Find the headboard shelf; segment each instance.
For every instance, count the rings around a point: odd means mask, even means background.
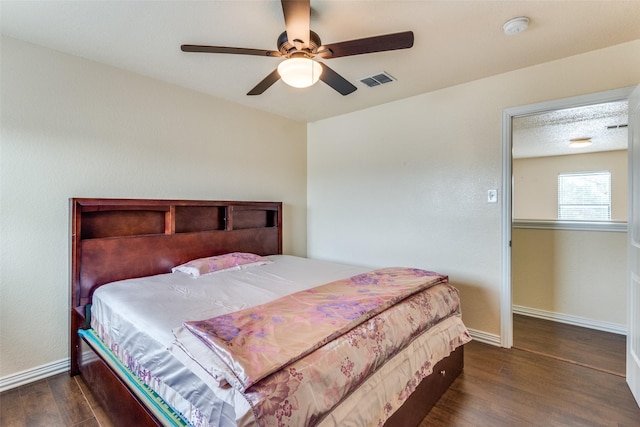
[[[95,199],[89,199],[86,204],[83,199],[74,199],[77,204],[76,209],[83,214],[78,224],[83,240],[97,238],[143,235],[184,233],[193,232],[272,227],[278,227],[278,219],[279,207],[267,202],[217,202],[195,201],[188,203],[184,201],[159,201],[155,204],[127,204],[115,199],[105,199],[100,203]]]
[[[165,234],[166,230],[166,215],[164,211],[142,210],[119,210],[82,211],[81,232],[82,240],[101,238],[159,234]]]
[[[219,230],[225,230],[225,223],[227,215],[227,206],[176,206],[173,217],[175,226],[173,231],[176,233]]]

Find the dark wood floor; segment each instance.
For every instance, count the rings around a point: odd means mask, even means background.
[[[557,353],[562,357],[549,357],[534,349],[503,349],[473,341],[465,346],[465,369],[420,425],[420,427],[443,426],[451,427],[476,426],[640,426],[640,410],[633,398],[622,376],[609,372],[609,366],[613,372],[619,362],[589,360],[585,363],[576,363],[567,351]],[[103,427],[112,426],[79,379],[62,374],[0,394],[0,427],[60,426]],[[601,356],[610,345],[606,340],[603,348],[597,348],[602,341],[592,337],[590,347],[584,352]],[[523,330],[516,325],[514,339]],[[547,348],[563,347],[558,344],[546,344]],[[610,359],[619,359],[620,355],[616,354]]]
[[[626,344],[624,336],[517,315],[514,318],[514,348],[509,350],[471,342],[465,348],[465,367],[463,372],[423,421],[419,427],[436,426],[460,427],[470,426],[640,426],[640,411],[624,379]]]
[[[75,378],[71,378],[68,374],[61,374],[7,391],[0,394],[0,427],[54,427],[61,426],[89,427],[112,426],[102,412],[92,400],[90,395],[86,395]],[[92,408],[90,401],[94,403]]]
[[[626,337],[622,335],[604,332],[566,324],[520,315],[513,315],[514,333],[514,347],[560,359],[572,363],[577,364],[621,376],[625,376],[626,366]]]

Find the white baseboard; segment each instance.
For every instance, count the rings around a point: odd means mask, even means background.
[[[70,359],[66,358],[53,362],[7,376],[0,379],[0,392],[6,391],[30,383],[62,373],[70,371]]]
[[[468,328],[469,333],[472,338],[477,341],[487,344],[500,347],[501,345],[500,336],[494,334],[490,334],[482,331],[475,330]]]
[[[552,312],[521,306],[513,305],[512,309],[513,313],[562,323],[608,332],[626,336],[627,332],[627,326],[614,323],[607,322],[584,318],[582,317]]]

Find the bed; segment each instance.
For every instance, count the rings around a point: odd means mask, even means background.
[[[470,338],[461,321],[457,292],[443,275],[416,269],[371,269],[288,256],[282,252],[282,203],[274,202],[216,201],[76,198],[71,200],[71,376],[79,374],[116,425],[156,426],[161,425],[227,426],[278,425],[367,425],[416,426],[463,369],[463,346]],[[338,288],[343,302],[350,286],[361,299],[364,282],[391,280],[397,283],[400,276],[423,287],[409,296],[399,293],[370,312],[347,318],[340,332],[324,333],[319,325],[310,323],[305,331],[296,312],[287,317],[286,299],[296,299],[290,306],[307,307],[299,298],[332,298]],[[268,334],[245,333],[261,326],[232,324],[227,319],[257,321],[256,309],[280,313],[269,321],[273,336],[292,336],[290,342],[276,349],[269,340],[255,344],[251,339],[269,339]],[[413,310],[409,323],[415,330],[392,347],[380,352],[380,336],[392,336],[393,318],[393,310]],[[230,357],[216,338],[206,333],[216,327],[234,331],[235,349],[247,344],[244,363]],[[248,258],[220,271],[193,278],[193,259],[228,261],[230,256]],[[290,331],[293,323],[301,334],[318,337],[300,351]],[[436,317],[419,320],[424,310],[423,300]],[[378,335],[377,342],[357,341],[373,331]],[[265,363],[268,354],[283,361]],[[289,395],[282,395],[282,384],[288,385]],[[328,373],[343,370],[338,380]],[[383,299],[374,291],[371,301]],[[286,374],[289,382],[279,380]]]

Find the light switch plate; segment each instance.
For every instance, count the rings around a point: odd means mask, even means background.
[[[498,194],[497,189],[489,189],[487,195],[487,202],[490,203],[497,203],[498,199]]]

